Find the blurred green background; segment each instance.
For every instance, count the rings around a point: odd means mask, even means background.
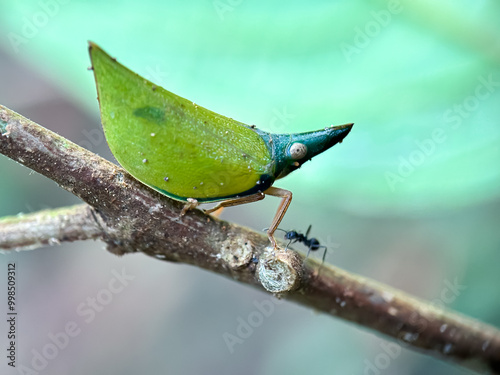
[[[494,1],[350,1],[278,2],[229,0],[213,1],[115,1],[39,0],[2,2],[0,6],[0,103],[112,160],[102,134],[92,72],[88,71],[87,39],[97,43],[131,69],[171,91],[219,113],[273,132],[295,132],[319,129],[332,124],[356,123],[347,139],[275,185],[294,192],[294,200],[280,227],[304,231],[312,223],[312,234],[328,246],[327,261],[500,327],[500,299],[498,295],[500,251],[500,4]],[[119,258],[103,250],[102,243],[87,242],[1,256],[0,263],[16,262],[18,268],[19,364],[32,367],[31,361],[68,322],[74,321],[82,331],[44,365],[43,372],[54,374],[108,373],[113,374],[159,373],[172,374],[325,374],[466,374],[470,372],[405,349],[390,357],[382,338],[366,330],[287,302],[275,304],[275,309],[242,342],[230,347],[223,341],[226,332],[237,336],[237,329],[268,295],[189,266],[161,262],[138,254]],[[50,181],[1,156],[0,216],[78,203],[77,199]],[[222,217],[260,230],[269,225],[279,201],[269,196],[265,201],[225,210]],[[87,322],[78,310],[91,298],[103,296],[110,281],[123,269],[134,278]]]

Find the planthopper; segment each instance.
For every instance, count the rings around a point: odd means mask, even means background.
[[[186,202],[183,212],[201,203],[220,202],[214,207],[204,212],[210,213],[220,208],[258,201],[269,195],[283,198],[267,233],[273,248],[278,247],[273,235],[291,203],[292,192],[272,186],[274,182],[299,168],[307,161],[343,140],[351,130],[353,124],[330,126],[320,130],[293,134],[273,134],[220,115],[172,93],[154,84],[123,66],[94,43],[89,42],[89,51],[96,83],[103,127],[107,142],[117,161],[135,178],[159,192],[177,200]]]

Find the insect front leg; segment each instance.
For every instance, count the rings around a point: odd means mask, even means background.
[[[187,198],[187,203],[185,203],[180,215],[181,217],[185,215],[185,214],[188,210],[196,208],[199,204],[199,203],[196,199],[192,198]]]

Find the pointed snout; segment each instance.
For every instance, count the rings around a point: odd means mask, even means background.
[[[308,160],[317,155],[323,152],[338,143],[341,143],[343,139],[347,136],[352,128],[353,123],[336,126],[331,126],[321,130],[298,134],[294,135],[297,137],[294,141],[304,143],[307,147],[307,158]]]
[[[337,143],[341,143],[346,136],[348,135],[352,128],[354,124],[350,122],[350,124],[341,125],[337,126],[333,126],[333,125],[326,129],[325,129],[327,133],[326,137],[329,139],[328,144],[326,148],[327,149],[336,144]]]

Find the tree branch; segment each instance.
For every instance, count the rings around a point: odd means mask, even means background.
[[[302,256],[292,251],[273,253],[269,251],[267,237],[260,233],[204,215],[200,210],[193,210],[181,219],[179,214],[183,205],[159,194],[138,182],[122,169],[0,105],[0,152],[53,180],[89,204],[0,220],[0,248],[7,249],[38,246],[65,241],[100,238],[112,253],[121,254],[139,251],[162,260],[183,262],[222,274],[237,281],[278,293],[285,298],[372,329],[398,340],[399,345],[422,350],[429,354],[448,360],[452,360],[474,370],[500,374],[500,331],[493,327],[449,311],[444,311],[393,288],[339,269],[310,260],[305,263]]]
[[[102,238],[102,230],[98,225],[94,217],[93,209],[89,206],[85,204],[53,210],[45,210],[26,215],[22,214],[10,217],[0,218],[0,248],[6,250],[26,250],[39,248],[44,246],[60,244],[62,242],[71,242],[81,240],[94,240]]]

